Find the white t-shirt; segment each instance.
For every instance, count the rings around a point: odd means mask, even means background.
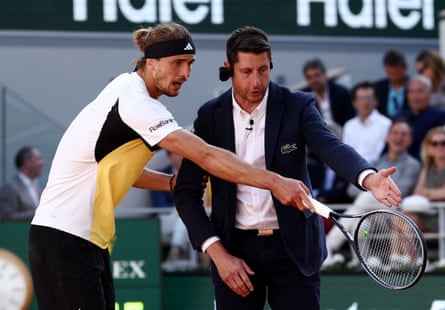
[[[31,224],[55,228],[88,240],[105,249],[115,233],[114,210],[138,178],[148,162],[153,156],[156,144],[170,133],[181,128],[163,104],[149,96],[145,83],[137,72],[122,74],[109,83],[100,94],[77,115],[64,134],[57,148],[50,171],[47,185],[42,194],[39,206]]]

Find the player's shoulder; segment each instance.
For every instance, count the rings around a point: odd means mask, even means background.
[[[112,83],[115,82],[116,87],[120,89],[120,95],[127,94],[135,94],[139,96],[147,97],[147,87],[144,81],[135,71],[131,73],[125,73],[118,76]]]

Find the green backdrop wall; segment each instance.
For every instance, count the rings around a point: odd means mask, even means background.
[[[209,273],[178,273],[162,274],[160,268],[159,221],[152,219],[131,220],[116,220],[117,234],[112,254],[113,274],[115,280],[117,309],[122,310],[204,310],[213,309],[213,289]],[[426,273],[416,286],[404,291],[394,291],[386,289],[378,285],[363,272],[350,274],[326,273],[322,274],[321,303],[321,309],[332,310],[356,309],[391,310],[427,309],[441,310],[445,309],[445,273]],[[27,239],[29,224],[22,222],[10,223],[0,223],[0,247],[8,249],[18,255],[27,265]],[[38,309],[34,300],[31,309]]]

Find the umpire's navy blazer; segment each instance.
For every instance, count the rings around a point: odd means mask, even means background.
[[[326,126],[315,105],[315,99],[310,93],[294,92],[271,82],[269,86],[269,95],[267,103],[265,134],[265,163],[268,170],[274,171],[283,176],[298,179],[310,187],[306,161],[306,144],[310,147],[320,158],[347,180],[356,184],[359,172],[372,167],[351,148],[341,143]],[[212,205],[210,222],[202,206],[202,191],[195,190],[202,187],[203,170],[189,160],[183,159],[174,194],[176,207],[187,228],[193,246],[198,249],[207,238],[217,235],[230,253],[234,239],[236,204],[236,185],[211,175]],[[320,217],[307,211],[303,213],[296,208],[283,205],[274,198],[274,204],[278,218],[281,236],[290,256],[302,272],[308,276],[318,272],[322,262],[326,256],[325,235]],[[235,152],[234,129],[232,113],[232,89],[207,102],[199,110],[194,125],[195,133],[209,143]]]

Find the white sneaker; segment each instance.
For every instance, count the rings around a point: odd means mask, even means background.
[[[389,261],[391,266],[398,267],[404,267],[409,266],[412,264],[412,260],[410,256],[396,253],[394,253],[390,255]]]
[[[382,262],[379,257],[374,256],[372,256],[368,258],[366,262],[369,267],[369,268],[373,269],[377,269],[382,268]]]
[[[345,262],[345,260],[344,256],[338,253],[337,254],[329,255],[328,256],[323,263],[321,269],[323,270],[327,268],[331,267],[337,264],[341,264]]]
[[[361,265],[359,260],[355,258],[352,259],[352,260],[347,263],[347,268],[350,269],[355,270],[359,268],[360,266]]]
[[[426,271],[430,271],[435,269],[440,270],[445,270],[445,259],[442,259],[433,263],[428,264],[430,262],[427,262],[427,263]],[[430,267],[430,269],[427,268]]]

